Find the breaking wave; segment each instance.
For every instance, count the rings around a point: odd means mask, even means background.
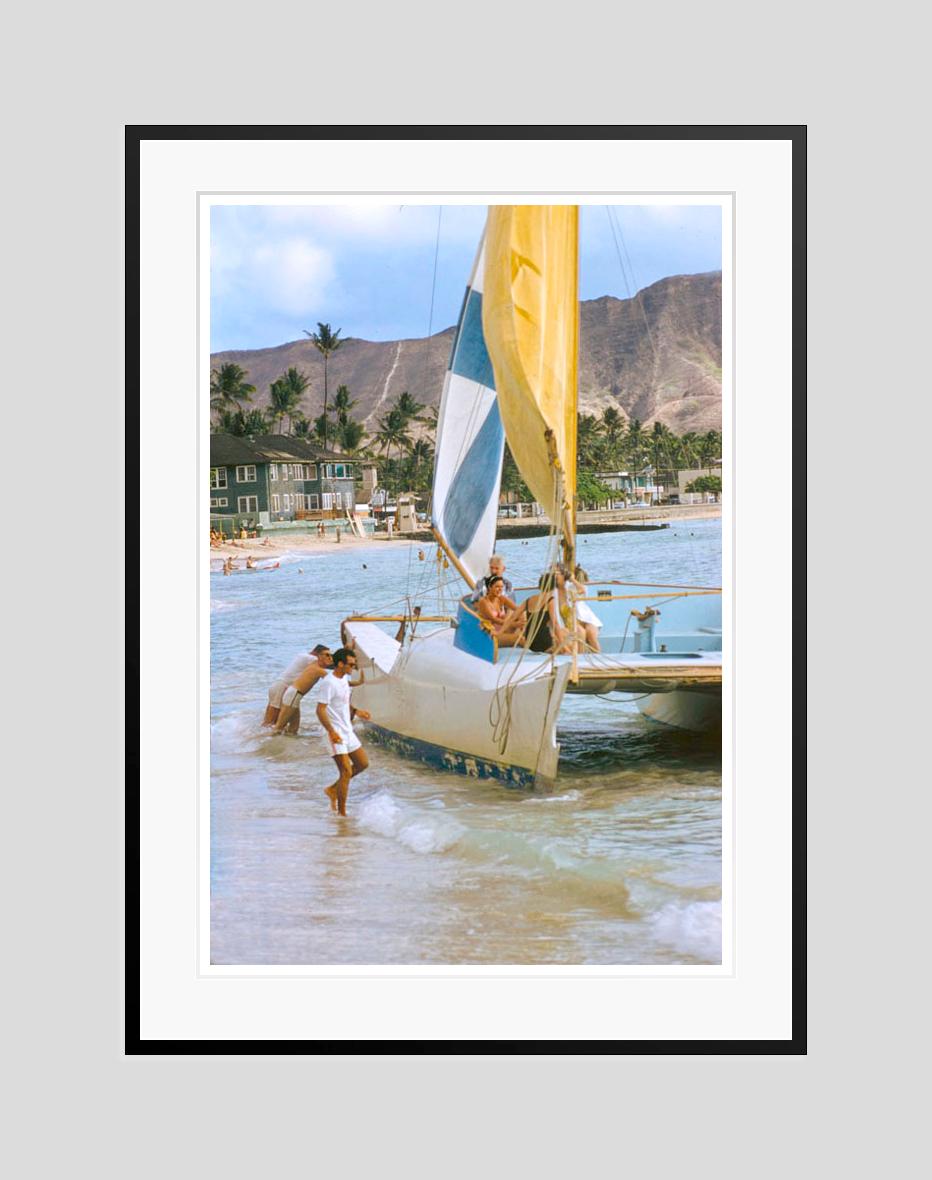
[[[436,853],[443,852],[457,844],[465,830],[459,823],[444,816],[415,814],[411,811],[399,805],[391,795],[383,790],[375,795],[361,801],[357,813],[358,821],[361,827],[382,836],[394,839],[416,853]]]
[[[668,903],[651,918],[652,933],[656,941],[680,953],[685,953],[704,962],[721,962],[722,926],[721,901],[699,901],[684,903]]]

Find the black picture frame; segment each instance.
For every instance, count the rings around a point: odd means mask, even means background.
[[[125,1054],[130,1055],[421,1055],[544,1055],[806,1055],[806,831],[803,698],[794,698],[793,766],[792,933],[792,1035],[784,1040],[430,1040],[143,1040],[140,1025],[140,715],[128,710],[126,724],[125,845],[126,849],[125,916]],[[125,447],[127,460],[140,457],[140,404],[131,392],[137,388],[140,369],[140,157],[142,142],[156,140],[290,140],[294,141],[398,139],[495,140],[757,140],[786,141],[791,144],[792,178],[792,327],[793,474],[800,479],[805,437],[806,381],[806,125],[471,126],[400,125],[396,126],[220,126],[126,125],[125,129],[125,377],[127,394]],[[130,563],[127,578],[126,699],[140,701],[140,541],[128,516],[127,553],[139,553],[137,565]],[[798,497],[793,506],[794,591],[802,594],[805,578],[803,498]]]

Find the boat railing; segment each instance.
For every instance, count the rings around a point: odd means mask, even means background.
[[[577,595],[577,601],[620,601],[646,598],[645,591],[656,591],[658,596],[667,596],[674,591],[677,597],[720,595],[722,591],[721,587],[706,587],[678,584],[662,584],[614,581],[608,582],[585,582],[587,589],[595,588],[601,586],[636,587],[640,588],[640,593],[618,594],[599,591],[594,595]],[[536,593],[540,587],[536,584],[532,586],[514,587],[515,593]]]

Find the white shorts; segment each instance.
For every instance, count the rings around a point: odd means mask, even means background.
[[[281,698],[281,703],[283,707],[298,708],[300,703],[304,695],[293,686],[288,686],[285,690]]]
[[[349,736],[344,738],[344,741],[338,744],[329,743],[333,756],[342,755],[347,755],[360,748],[362,744],[360,740],[353,731]]]
[[[283,693],[289,687],[287,681],[279,680],[273,683],[269,689],[268,700],[269,706],[277,709],[281,707]]]

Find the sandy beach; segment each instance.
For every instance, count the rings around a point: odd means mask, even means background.
[[[257,561],[268,562],[286,553],[302,552],[315,553],[333,552],[339,547],[366,551],[391,545],[401,547],[413,545],[422,546],[426,543],[423,536],[410,538],[395,532],[390,539],[384,532],[360,538],[346,530],[341,531],[339,542],[331,532],[325,538],[309,532],[267,533],[262,538],[228,541],[210,548],[210,558],[222,560],[229,556],[242,565],[250,555]],[[579,512],[577,524],[617,525],[720,518],[722,505],[668,505],[613,511]],[[531,523],[546,524],[546,517],[538,517],[533,522],[528,518],[520,520],[501,518],[498,523],[498,538],[507,538],[510,529]]]
[[[400,547],[424,543],[400,537],[396,534],[389,542],[384,533],[376,537],[360,538],[346,531],[342,533],[339,542],[332,533],[324,537],[293,532],[279,535],[267,534],[262,538],[230,541],[210,547],[210,559],[224,559],[229,556],[242,563],[251,555],[256,561],[268,562],[283,554],[297,552],[320,553],[352,549],[365,551],[375,548],[384,548],[387,544]]]

